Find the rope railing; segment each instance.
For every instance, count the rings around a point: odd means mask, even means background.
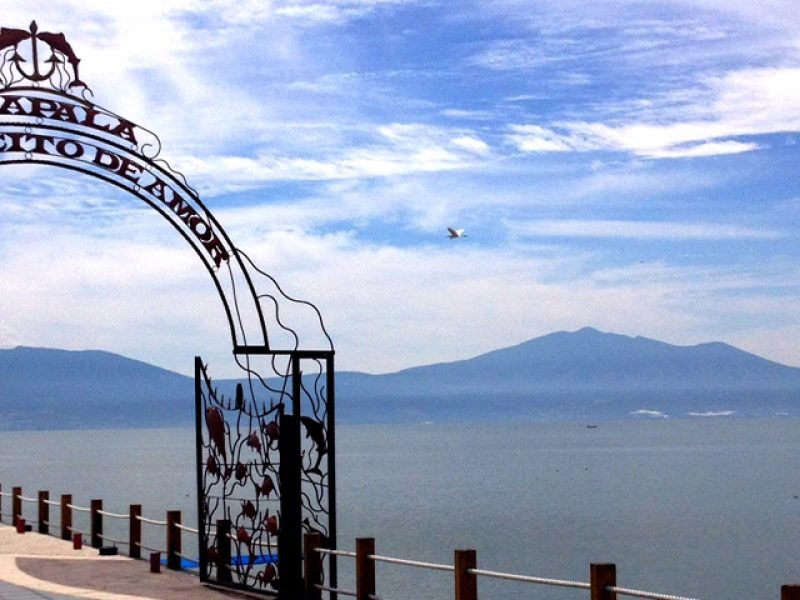
[[[196,569],[198,559],[181,554],[181,538],[184,531],[192,535],[199,535],[198,529],[181,524],[181,511],[167,511],[167,520],[142,517],[142,507],[138,504],[131,504],[126,514],[103,510],[103,500],[93,499],[89,508],[74,502],[71,494],[62,494],[59,500],[51,500],[49,491],[40,490],[37,498],[24,497],[21,487],[15,486],[10,493],[0,490],[0,500],[4,497],[10,498],[11,511],[8,515],[0,510],[0,521],[7,517],[21,534],[36,529],[38,534],[53,535],[67,541],[71,540],[75,549],[79,550],[86,544],[90,544],[102,554],[116,553],[116,545],[125,545],[129,548],[128,555],[136,559],[142,558],[143,550],[150,551],[151,572],[160,567],[160,555],[166,555],[167,569]],[[166,550],[142,544],[142,523],[166,528]],[[102,531],[105,518],[129,521],[129,539],[120,539],[117,530],[117,538]],[[28,511],[23,503],[38,503],[38,518],[25,518]],[[80,527],[72,521],[75,513],[86,513],[87,517],[81,517]]]
[[[409,566],[425,569],[452,572],[456,569],[453,565],[449,565],[411,560],[378,555],[371,555],[371,554],[366,557],[372,561]]]
[[[126,520],[130,518],[130,514],[117,514],[109,512],[102,510],[98,510],[97,513],[101,515],[122,520]]]
[[[584,582],[531,576],[519,575],[509,573],[479,569],[467,569],[468,574],[512,581],[560,587],[579,589],[591,589],[591,584]]]
[[[656,593],[616,586],[616,565],[609,563],[591,563],[590,582],[540,577],[477,568],[476,550],[455,550],[454,565],[405,559],[375,554],[375,538],[356,538],[356,552],[321,548],[322,537],[314,532],[305,535],[305,556],[346,556],[355,558],[357,578],[355,597],[381,600],[376,593],[375,563],[386,563],[425,569],[450,572],[454,574],[455,600],[478,600],[477,581],[480,576],[521,583],[586,590],[590,591],[593,598],[605,598],[607,594],[614,593],[620,596],[629,596],[651,600],[698,600],[682,596]],[[333,591],[323,585],[322,561],[318,558],[309,561],[306,577],[307,590],[313,590],[311,598],[318,599],[320,590]]]
[[[183,525],[179,523],[176,523],[175,526],[178,529],[191,533],[195,533],[195,534],[199,533],[198,529]]]
[[[633,597],[642,598],[652,600],[698,600],[694,598],[675,595],[653,593],[645,591],[615,586],[607,586],[605,589],[609,592],[615,593],[619,595]]]
[[[148,518],[138,515],[137,514],[136,519],[142,522],[154,525],[161,526],[167,526],[167,521],[162,521]]]

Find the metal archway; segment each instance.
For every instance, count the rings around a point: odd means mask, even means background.
[[[85,174],[128,192],[160,213],[192,248],[211,277],[229,325],[233,356],[247,377],[231,391],[214,388],[206,365],[196,359],[198,506],[201,578],[237,587],[253,588],[267,593],[276,588],[281,599],[299,599],[303,585],[301,539],[303,532],[322,532],[324,546],[335,548],[334,348],[316,306],[287,296],[273,277],[258,268],[243,251],[237,248],[185,178],[160,157],[161,142],[155,133],[91,102],[91,91],[79,76],[79,59],[63,34],[40,31],[34,20],[28,30],[0,28],[0,165],[22,164],[51,166]],[[302,344],[299,330],[289,325],[285,314],[297,308],[303,312],[315,331],[315,345]],[[335,556],[330,555],[328,584],[336,585]],[[241,500],[247,490],[254,498]]]

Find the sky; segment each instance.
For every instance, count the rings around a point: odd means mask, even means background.
[[[12,0],[4,3],[0,26],[25,29],[34,18],[42,31],[63,32],[81,61],[81,78],[93,89],[93,101],[159,134],[163,157],[190,182],[237,246],[290,294],[318,305],[335,345],[337,369],[384,373],[417,365],[463,359],[556,331],[592,328],[686,345],[719,340],[781,363],[800,367],[800,174],[800,12],[793,1],[711,0],[594,1],[560,0],[141,0],[137,2]],[[136,198],[94,179],[54,167],[4,166],[0,173],[0,345],[109,350],[189,375],[199,354],[217,376],[236,376],[227,322],[211,278],[195,254],[163,218]],[[468,237],[448,240],[446,227],[464,228]]]

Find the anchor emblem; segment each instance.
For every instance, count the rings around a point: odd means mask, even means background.
[[[35,20],[31,22],[29,31],[18,29],[0,28],[0,51],[13,47],[13,55],[8,59],[25,79],[38,83],[49,80],[54,74],[58,65],[65,62],[59,55],[62,55],[71,66],[74,74],[74,79],[68,87],[87,86],[79,79],[78,66],[80,60],[76,55],[62,33],[39,32],[38,26]],[[19,52],[19,45],[29,39],[31,43],[31,53],[32,71],[27,70],[21,65],[28,62]],[[40,62],[40,42],[50,49],[50,57]]]

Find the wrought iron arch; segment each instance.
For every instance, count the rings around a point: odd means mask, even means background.
[[[40,31],[34,20],[28,30],[0,28],[0,165],[45,165],[83,173],[128,192],[160,213],[192,248],[212,278],[228,321],[234,357],[248,378],[227,395],[213,386],[206,365],[196,359],[196,386],[198,458],[198,506],[201,577],[240,587],[279,589],[280,599],[298,599],[302,583],[300,538],[303,531],[321,533],[324,546],[336,547],[333,346],[317,306],[288,296],[273,277],[258,268],[242,250],[238,249],[186,179],[160,156],[161,142],[155,133],[91,101],[92,92],[79,76],[79,59],[63,35]],[[286,313],[298,308],[317,339],[301,344],[298,328],[289,325]],[[217,530],[214,519],[235,526],[234,544]],[[330,555],[328,583],[336,584],[335,555]],[[242,491],[252,485],[254,498],[238,505]],[[221,547],[227,546],[228,560],[221,562]]]

